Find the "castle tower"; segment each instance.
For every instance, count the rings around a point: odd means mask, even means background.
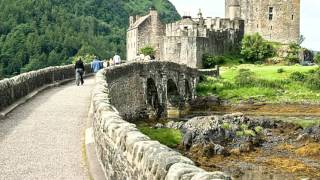
[[[258,33],[266,39],[272,41],[280,42],[283,43],[298,42],[300,35],[300,0],[237,0],[240,6],[240,18],[245,21],[245,33],[247,34]],[[226,17],[231,19],[233,15],[232,12],[236,12],[234,8],[229,8],[236,3],[234,0],[225,0]]]
[[[241,10],[239,0],[231,0],[229,4],[228,5],[228,19],[229,17],[232,21],[233,20],[237,18],[240,18],[241,16]]]

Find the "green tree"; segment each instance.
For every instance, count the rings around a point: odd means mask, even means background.
[[[245,60],[252,63],[260,61],[265,61],[267,57],[268,58],[274,56],[275,52],[275,50],[271,44],[266,41],[257,33],[256,33],[252,35],[245,35],[242,41],[241,53],[244,57]]]
[[[140,49],[140,53],[141,53],[147,56],[147,55],[152,56],[150,55],[155,55],[155,51],[153,47],[149,46],[146,46]]]
[[[72,62],[74,56],[85,56],[88,54],[93,54],[103,58],[110,58],[117,52],[125,59],[126,39],[126,30],[128,26],[129,15],[145,15],[152,5],[160,14],[160,18],[165,22],[170,22],[175,21],[180,18],[174,6],[167,0],[125,0],[121,1],[117,0],[70,0],[66,1],[60,0],[0,0],[0,57],[1,71],[5,77],[12,75],[49,66],[67,64]]]

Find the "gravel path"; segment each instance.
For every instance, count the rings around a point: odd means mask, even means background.
[[[76,180],[89,179],[88,172],[85,162],[83,152],[83,147],[84,131],[90,103],[90,95],[94,82],[94,78],[85,79],[85,85],[77,87],[72,83],[44,91],[31,100],[16,109],[0,122],[0,180],[20,180],[33,179],[46,180],[57,179]]]

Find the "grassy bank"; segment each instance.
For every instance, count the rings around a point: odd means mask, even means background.
[[[250,65],[244,64],[239,66],[229,67],[222,67],[221,72],[221,79],[208,78],[199,84],[197,88],[198,95],[203,96],[216,95],[225,100],[229,100],[235,103],[242,101],[250,100],[261,101],[269,103],[320,103],[320,89],[316,87],[307,86],[306,82],[312,83],[312,78],[306,79],[313,74],[317,67],[295,66],[278,66],[256,65]],[[303,74],[303,79],[297,80],[292,78],[293,74],[298,72],[298,74]]]
[[[153,140],[157,140],[158,141],[162,144],[169,146],[167,147],[175,148],[181,142],[182,138],[182,134],[179,130],[166,128],[160,129],[156,129],[151,127],[146,123],[141,123],[139,124],[138,125],[138,129],[143,133],[149,137]]]

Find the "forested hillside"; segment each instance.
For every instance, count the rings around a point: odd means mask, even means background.
[[[174,6],[167,0],[0,0],[0,79],[6,77],[28,71],[54,65],[58,65],[71,63],[71,57],[78,55],[94,54],[104,58],[110,58],[115,52],[119,52],[123,58],[125,55],[125,45],[126,29],[128,25],[128,19],[129,15],[134,14],[144,15],[152,7],[158,10],[163,21],[167,22],[174,21],[180,18]]]

